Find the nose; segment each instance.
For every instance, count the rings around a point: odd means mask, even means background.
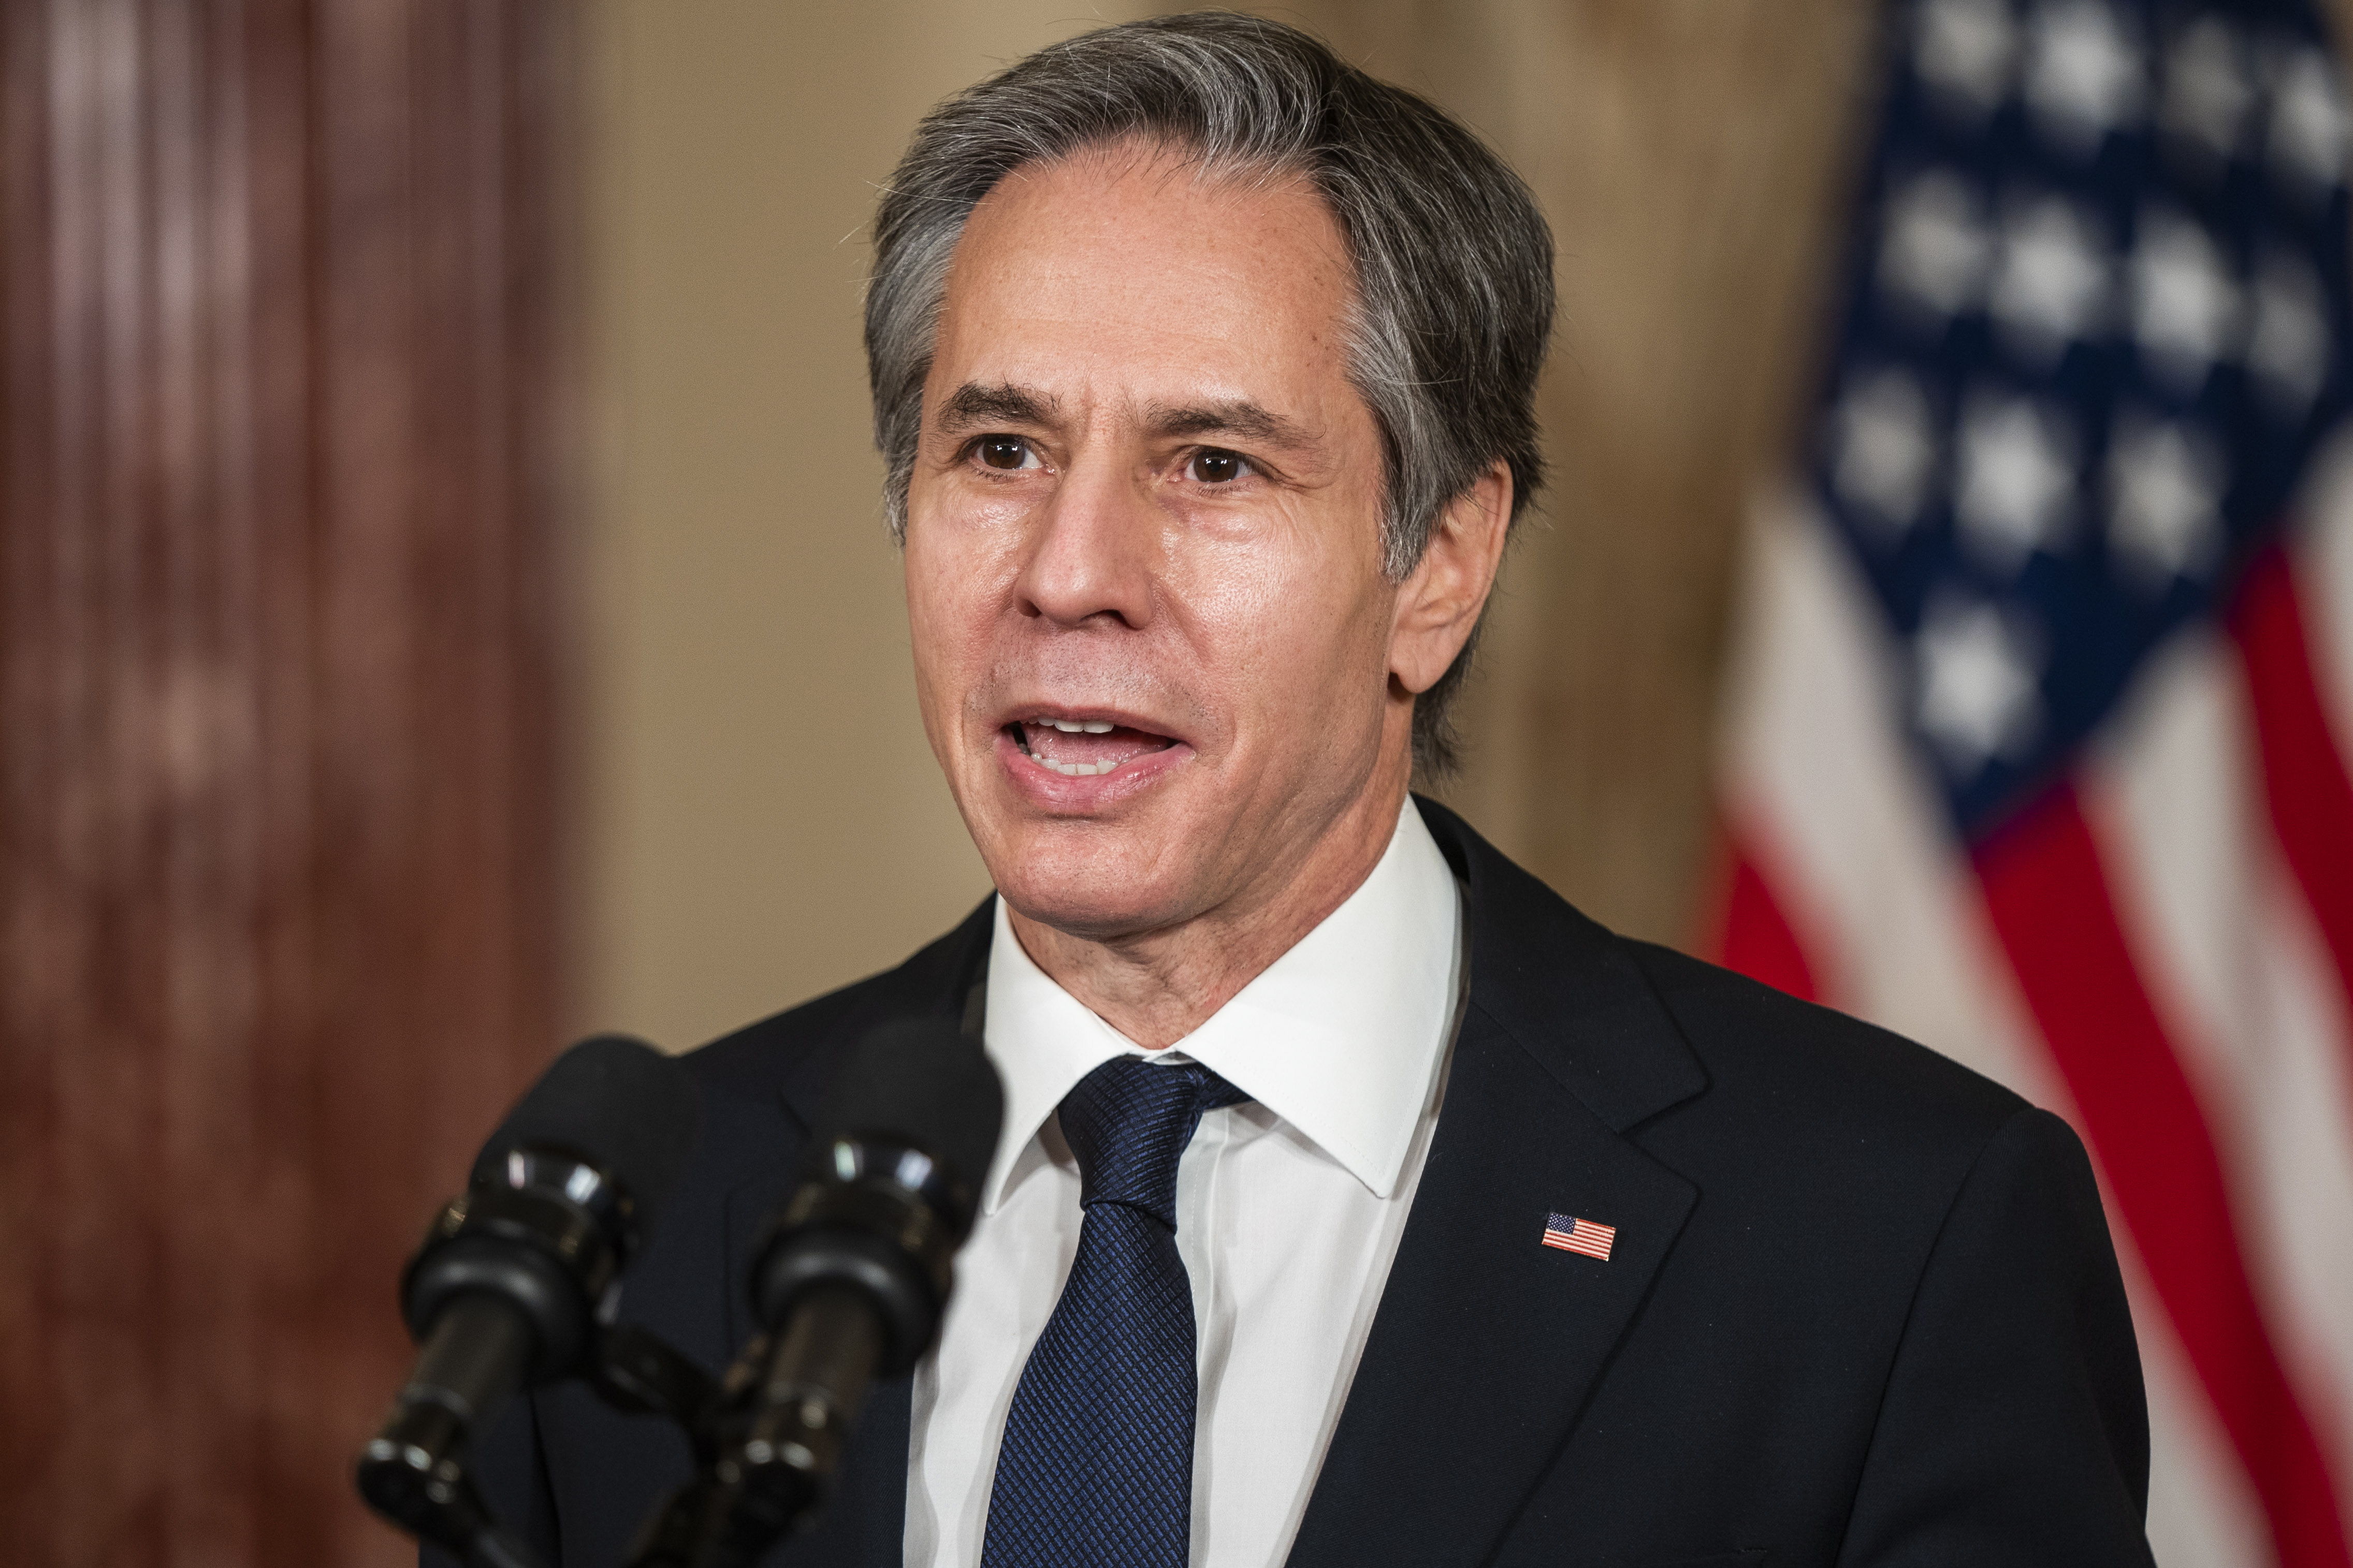
[[[1114,622],[1138,630],[1151,622],[1155,602],[1155,524],[1151,506],[1113,462],[1081,460],[1073,465],[1037,518],[1037,531],[1018,589],[1022,610],[1054,625],[1072,628]]]

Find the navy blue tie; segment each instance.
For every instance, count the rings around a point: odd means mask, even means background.
[[[997,1457],[981,1568],[1187,1568],[1197,1397],[1197,1338],[1189,1282],[1175,1238],[1176,1165],[1204,1111],[1248,1098],[1206,1068],[1123,1058],[1105,1063],[1083,1079],[1060,1106],[1060,1128],[1082,1173],[1083,1221],[1069,1279],[1018,1384]]]

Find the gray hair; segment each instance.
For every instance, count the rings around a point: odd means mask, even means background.
[[[927,378],[953,251],[972,209],[1009,172],[1104,143],[1136,138],[1192,152],[1206,172],[1296,174],[1314,185],[1339,221],[1355,265],[1350,374],[1384,437],[1384,568],[1399,581],[1418,564],[1440,511],[1501,459],[1514,478],[1513,522],[1542,483],[1533,395],[1549,340],[1554,304],[1552,236],[1525,184],[1466,127],[1416,95],[1369,78],[1302,30],[1261,18],[1210,11],[1101,28],[1041,50],[936,106],[919,125],[880,205],[864,324],[877,444],[886,460],[885,511],[894,538],[902,540]],[[1447,714],[1472,658],[1471,644],[1416,705],[1413,751],[1425,775],[1451,770],[1459,750]]]

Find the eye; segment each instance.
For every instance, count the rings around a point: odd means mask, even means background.
[[[1193,455],[1187,463],[1185,472],[1187,478],[1196,482],[1210,485],[1221,485],[1233,482],[1255,471],[1249,460],[1235,453],[1218,449],[1205,449]]]
[[[1000,470],[1012,470],[1039,466],[1029,443],[1021,437],[1008,436],[987,436],[980,438],[976,445],[977,454],[985,466]]]

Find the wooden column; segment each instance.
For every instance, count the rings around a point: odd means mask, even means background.
[[[401,1257],[500,1109],[556,1045],[556,616],[553,395],[565,40],[554,0],[6,0],[0,6],[0,1557],[33,1568],[398,1563],[406,1551],[351,1500],[347,1466],[406,1363],[392,1299]]]

